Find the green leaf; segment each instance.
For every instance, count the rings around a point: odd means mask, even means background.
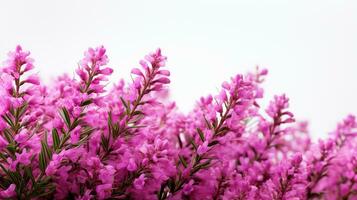
[[[12,143],[14,139],[12,134],[10,130],[8,129],[4,129],[4,131],[3,132],[8,142],[8,143]]]
[[[126,109],[126,113],[129,114],[130,112],[130,104],[128,104],[121,96],[120,99],[122,103]]]
[[[66,143],[70,137],[70,134],[68,133],[64,133],[66,134],[63,134],[61,141],[60,147],[59,148],[63,147]]]
[[[48,162],[47,162],[43,151],[41,151],[39,155],[39,163],[41,171],[44,173],[48,164]]]
[[[180,135],[177,135],[177,139],[179,143],[180,148],[184,147],[183,146],[182,139],[181,141]]]
[[[206,141],[205,140],[204,134],[201,129],[197,128],[197,131],[199,135],[202,142]]]
[[[102,133],[101,138],[101,145],[102,147],[106,152],[109,151],[109,138],[106,138]]]
[[[44,138],[41,142],[41,151],[39,157],[40,168],[43,173],[44,173],[46,169],[48,164],[52,157],[52,152],[49,147],[47,141],[47,133],[45,133],[45,137]]]
[[[206,125],[208,129],[212,129],[211,123],[209,122],[205,116],[204,117],[204,118]]]
[[[17,118],[21,118],[22,116],[26,111],[27,110],[28,104],[26,101],[22,106],[18,108],[16,113],[17,117]]]
[[[8,170],[1,164],[0,163],[0,167],[6,174],[12,183],[15,183],[16,185],[20,185],[21,181],[21,177],[18,172],[12,172]]]
[[[9,151],[13,154],[17,153],[16,152],[16,145],[14,143],[10,143],[9,145],[8,143],[7,150]]]
[[[187,164],[184,158],[180,155],[179,156],[180,162],[182,163],[185,168],[187,168]]]
[[[90,136],[88,135],[84,137],[79,140],[74,146],[80,146],[84,143],[89,140]]]
[[[7,162],[7,158],[1,151],[0,153],[0,157],[3,161]],[[0,182],[1,182],[1,181],[0,180]]]
[[[203,163],[198,165],[198,167],[202,168],[200,169],[205,169],[209,167],[211,163],[211,160],[213,159],[209,159]]]
[[[209,159],[203,163],[201,163],[195,166],[192,172],[191,171],[191,175],[196,173],[197,172],[202,169],[206,169],[210,166],[211,162],[211,159]]]
[[[193,139],[191,139],[190,142],[194,149],[197,150],[197,146]]]
[[[70,129],[71,125],[70,115],[69,114],[68,110],[64,107],[62,107],[59,112],[60,115],[64,121],[68,129]]]
[[[165,198],[164,191],[164,190],[166,186],[166,184],[161,184],[161,187],[157,194],[157,198],[160,200],[164,199]]]
[[[114,139],[118,137],[120,134],[121,133],[120,128],[118,123],[114,123],[116,124],[112,124],[112,126],[111,131],[114,138]]]
[[[81,138],[84,137],[91,135],[95,129],[96,128],[88,127],[90,126],[82,128],[81,137]]]
[[[13,128],[15,127],[14,123],[11,118],[8,114],[3,115],[1,116],[6,123],[12,128]]]
[[[133,116],[138,115],[144,115],[144,113],[142,111],[138,110],[136,110],[133,114]]]
[[[53,128],[52,131],[53,149],[56,150],[57,150],[60,144],[60,140],[57,129],[55,128]]]
[[[32,173],[32,171],[30,167],[25,167],[24,170],[25,170],[25,174],[27,174],[27,175],[31,180],[33,185],[34,184],[35,184],[36,181]]]
[[[82,123],[82,119],[78,118],[76,118],[71,125],[70,130],[70,131],[74,129],[80,124]]]
[[[169,191],[174,191],[174,190],[176,186],[175,181],[173,179],[169,179],[167,184],[169,189],[171,190]]]
[[[216,135],[219,136],[217,135],[222,136],[229,132],[230,129],[227,127],[223,127],[219,129],[215,135]]]
[[[215,140],[211,142],[208,144],[208,147],[213,146],[220,143],[218,142],[220,141]]]
[[[92,99],[88,99],[86,100],[80,103],[82,104],[80,105],[81,107],[89,105],[94,101]]]

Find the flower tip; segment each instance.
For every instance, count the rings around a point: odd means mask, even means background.
[[[161,56],[161,49],[159,48],[157,48],[156,53],[156,55]]]
[[[262,69],[260,73],[260,75],[267,75],[268,74],[268,70],[266,69]]]
[[[16,52],[21,52],[22,50],[22,49],[21,45],[17,45],[16,48]]]

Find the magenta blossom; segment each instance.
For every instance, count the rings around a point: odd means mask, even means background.
[[[89,48],[79,62],[75,77],[64,75],[58,77],[53,84],[43,85],[37,75],[32,73],[34,62],[29,53],[18,46],[9,55],[0,71],[0,199],[74,199],[78,200],[107,199],[166,199],[179,200],[183,199],[202,200],[206,199],[223,200],[237,199],[260,200],[357,199],[357,121],[354,115],[348,115],[326,139],[313,142],[308,133],[308,122],[297,122],[289,107],[289,98],[284,94],[274,96],[266,109],[261,108],[260,101],[264,96],[262,84],[269,71],[257,67],[254,73],[238,74],[222,84],[217,94],[201,97],[191,112],[183,114],[169,97],[170,72],[166,67],[167,59],[159,49],[147,55],[139,63],[140,67],[131,69],[132,79],[128,82],[120,80],[111,87],[108,81],[113,69],[107,66],[109,61],[105,47]]]

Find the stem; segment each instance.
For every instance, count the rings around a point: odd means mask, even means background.
[[[90,71],[88,71],[88,74],[89,78],[87,82],[86,83],[85,82],[86,86],[83,92],[81,93],[88,93],[88,90],[92,82],[95,75],[95,71],[93,70],[94,66],[95,68],[96,62],[94,62],[91,67]]]
[[[217,126],[214,130],[214,135],[215,137],[218,133],[221,127],[228,118],[229,110],[230,112],[233,102],[232,97],[231,97],[227,107],[224,113],[221,118],[221,120],[220,120],[218,125]]]
[[[148,79],[145,79],[144,77],[144,87],[139,91],[139,95],[137,99],[135,100],[133,105],[133,109],[131,109],[131,111],[128,115],[128,117],[126,121],[128,123],[132,118],[135,112],[138,107],[142,102],[141,102],[143,97],[144,97],[147,92],[147,91],[152,84],[152,82],[156,74],[158,67],[157,69],[154,65],[152,71],[149,69]]]

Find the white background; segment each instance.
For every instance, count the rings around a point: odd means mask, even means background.
[[[55,76],[65,73],[73,74],[78,61],[87,47],[103,44],[107,48],[110,59],[110,66],[116,70],[110,82],[115,83],[119,77],[129,78],[130,69],[137,66],[138,61],[148,52],[160,46],[169,59],[168,66],[172,73],[171,84],[172,97],[184,112],[189,111],[200,96],[217,92],[222,81],[237,73],[243,73],[254,69],[256,65],[270,69],[270,74],[265,84],[267,100],[274,94],[286,93],[291,98],[291,108],[299,119],[305,119],[311,121],[311,130],[314,138],[326,136],[347,113],[357,113],[357,4],[352,1],[337,0],[279,1],[221,1],[168,0],[158,1],[78,1],[70,0],[52,1],[48,0],[38,1],[12,1],[0,1],[0,59],[4,61],[7,52],[19,44],[31,52],[36,61],[36,70],[46,83]]]

